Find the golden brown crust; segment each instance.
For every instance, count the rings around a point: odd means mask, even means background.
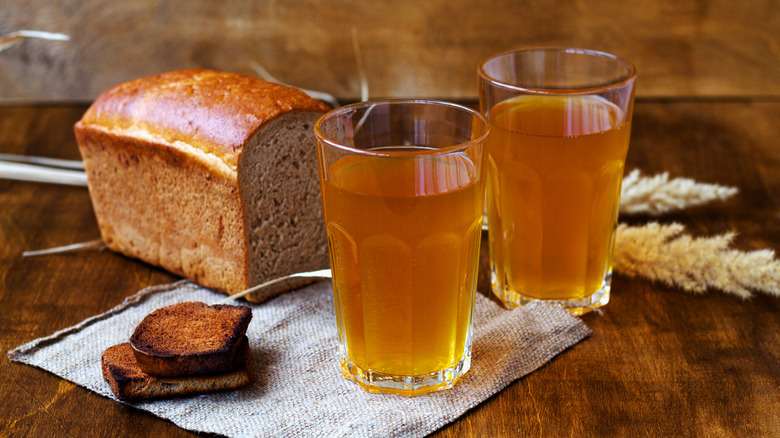
[[[134,331],[130,339],[139,366],[146,373],[157,376],[178,376],[224,372],[233,367],[238,346],[245,333],[251,318],[251,309],[245,306],[215,305],[209,306],[201,302],[183,302],[157,309],[145,317]]]
[[[329,107],[298,90],[245,75],[207,70],[192,69],[170,72],[118,84],[102,93],[85,114],[77,125],[77,129],[90,127],[121,135],[152,138],[167,144],[183,142],[222,159],[230,168],[235,169],[245,141],[259,126],[283,113],[294,111],[327,111]]]
[[[110,249],[164,268],[172,273],[185,276],[202,285],[220,291],[240,291],[247,288],[246,242],[243,228],[244,212],[237,194],[236,175],[223,172],[187,152],[132,138],[112,135],[106,132],[92,129],[77,129],[76,134],[89,179],[89,191],[102,239]]]

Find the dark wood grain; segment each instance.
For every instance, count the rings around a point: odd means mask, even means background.
[[[19,101],[88,101],[113,84],[135,78],[183,68],[201,67],[253,74],[252,62],[260,63],[281,80],[300,87],[324,91],[350,100],[360,97],[358,69],[352,47],[351,28],[356,30],[372,97],[432,97],[454,99],[476,98],[476,65],[492,54],[521,46],[574,46],[606,51],[632,59],[640,73],[638,96],[780,96],[780,9],[776,0],[682,0],[672,1],[640,0],[629,3],[620,0],[478,1],[419,0],[359,1],[346,0],[246,1],[215,2],[211,0],[166,1],[142,0],[84,0],[78,1],[0,0],[0,34],[21,29],[38,29],[70,34],[69,42],[27,41],[0,54],[0,99]]]
[[[613,282],[613,298],[602,314],[589,314],[582,317],[594,334],[534,373],[518,381],[433,435],[442,437],[487,436],[780,436],[780,299],[760,294],[747,301],[716,291],[695,295],[617,274]],[[737,230],[736,248],[780,250],[780,108],[779,101],[712,101],[640,100],[636,106],[628,169],[636,167],[649,174],[661,172],[739,187],[740,193],[732,199],[659,218],[663,222],[681,222],[696,236]],[[170,282],[176,277],[144,264],[109,252],[89,252],[22,260],[21,251],[95,239],[99,236],[86,189],[0,180],[0,348],[3,352],[107,310],[146,286]],[[190,436],[171,423],[103,398],[39,369],[9,362],[7,358],[0,359],[0,395],[0,435],[29,436]],[[0,107],[0,152],[79,158],[71,128],[86,107],[74,106]],[[639,216],[620,219],[639,225],[651,219]]]

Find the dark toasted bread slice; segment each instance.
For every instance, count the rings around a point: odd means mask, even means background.
[[[141,370],[150,375],[161,377],[172,377],[225,372],[233,369],[237,348],[246,331],[252,316],[250,308],[245,306],[223,305],[207,305],[201,302],[183,302],[158,309],[147,315],[137,327],[131,337],[130,342]]]
[[[102,371],[104,379],[108,381],[113,393],[121,400],[130,400],[153,399],[200,394],[236,389],[251,384],[255,379],[251,354],[246,336],[239,345],[237,369],[224,373],[177,377],[158,377],[152,376],[142,371],[137,362],[132,348],[129,343],[124,343],[110,347],[103,354],[101,360]]]

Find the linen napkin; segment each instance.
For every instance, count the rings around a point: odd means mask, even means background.
[[[475,313],[471,369],[452,389],[411,398],[385,394],[370,394],[341,376],[332,290],[329,282],[319,282],[260,304],[252,304],[253,318],[247,331],[258,380],[253,386],[235,391],[175,399],[127,403],[193,431],[214,433],[232,437],[276,436],[414,437],[426,435],[449,423],[517,379],[532,372],[557,355],[589,335],[590,331],[580,320],[562,309],[545,303],[535,303],[510,311],[477,293]],[[186,281],[171,284],[144,289],[110,311],[90,318],[74,326],[18,347],[8,353],[10,360],[36,366],[116,401],[101,373],[100,355],[108,347],[128,340],[135,326],[152,310],[181,301],[202,301],[213,305],[225,296]]]

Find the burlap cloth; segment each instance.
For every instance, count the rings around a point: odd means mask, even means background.
[[[319,282],[261,304],[253,304],[253,317],[248,333],[258,379],[254,386],[231,392],[167,400],[135,403],[130,405],[167,419],[186,429],[238,437],[271,436],[354,436],[358,437],[423,436],[442,427],[519,378],[532,372],[563,351],[589,335],[590,331],[579,319],[554,306],[536,303],[511,311],[505,310],[479,293],[476,300],[472,368],[453,389],[413,398],[381,394],[369,394],[341,376],[338,358],[337,335],[330,282]],[[218,302],[224,296],[183,280],[177,283],[143,290],[108,312],[90,318],[75,326],[21,346],[8,353],[10,360],[36,366],[107,397],[116,399],[101,374],[100,356],[107,347],[127,341],[135,326],[154,309],[182,301]]]

